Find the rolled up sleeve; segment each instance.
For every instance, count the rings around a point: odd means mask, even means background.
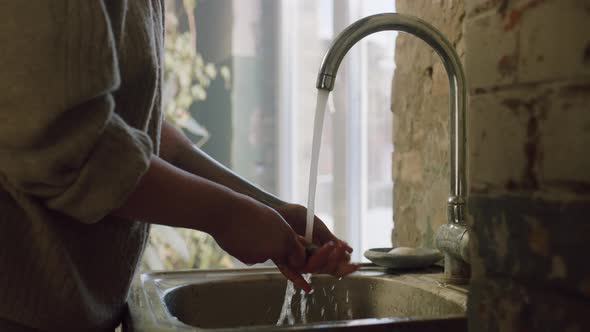
[[[85,223],[94,223],[121,205],[133,190],[148,167],[153,145],[145,133],[128,125],[117,113],[113,96],[119,85],[119,72],[111,27],[103,2],[95,0],[81,1],[53,0],[49,1],[4,1],[0,3],[0,118],[0,173],[11,190],[36,200],[46,207]]]

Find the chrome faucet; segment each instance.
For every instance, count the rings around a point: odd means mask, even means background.
[[[360,40],[373,33],[383,31],[401,31],[409,33],[423,40],[435,50],[441,58],[448,76],[450,88],[450,159],[451,172],[450,177],[450,196],[447,203],[448,207],[448,223],[438,230],[436,241],[438,248],[443,252],[445,260],[445,281],[459,284],[468,282],[470,276],[469,253],[468,247],[469,240],[465,222],[466,184],[466,163],[465,151],[466,139],[465,130],[466,89],[464,73],[458,56],[451,44],[440,32],[427,23],[414,17],[391,13],[385,13],[370,16],[353,23],[338,35],[323,58],[318,75],[316,87],[323,90],[333,91],[339,65],[350,48]]]

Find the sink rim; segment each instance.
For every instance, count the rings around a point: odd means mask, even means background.
[[[304,330],[312,328],[322,330],[346,327],[355,327],[415,323],[445,320],[465,320],[466,315],[448,315],[432,317],[400,317],[372,318],[323,322],[318,322],[288,326],[267,326],[263,325],[244,327],[220,328],[201,328],[188,325],[180,321],[170,313],[164,300],[167,294],[181,287],[193,284],[203,284],[246,277],[249,280],[253,279],[258,280],[266,277],[274,279],[281,273],[275,268],[259,267],[243,269],[180,270],[176,271],[159,271],[142,274],[134,282],[129,300],[129,314],[126,321],[132,330],[143,331],[180,331],[293,331]],[[434,269],[419,271],[399,273],[392,273],[382,268],[374,266],[364,266],[350,277],[360,278],[395,279],[395,282],[405,284],[409,287],[418,288],[457,304],[466,311],[467,288],[447,285],[437,281],[443,277],[439,270]]]

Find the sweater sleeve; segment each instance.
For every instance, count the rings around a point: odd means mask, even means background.
[[[152,143],[145,133],[128,125],[115,112],[116,106],[112,95],[116,90],[120,82],[113,36],[109,20],[103,2],[98,0],[53,0],[49,1],[4,1],[0,4],[0,175],[10,188],[43,204],[46,208],[57,211],[85,223],[97,222],[123,203],[147,169],[152,151]]]

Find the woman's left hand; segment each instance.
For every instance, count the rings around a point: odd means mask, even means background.
[[[301,236],[305,236],[306,224],[307,210],[304,206],[296,204],[285,204],[275,209],[287,222],[294,230],[298,234]],[[315,215],[314,220],[313,238],[312,243],[318,246],[321,246],[331,241],[338,243],[338,242],[343,243],[349,253],[352,253],[353,249],[345,242],[339,239],[334,235],[330,231],[324,223]]]
[[[358,269],[358,265],[354,264],[350,264],[350,254],[353,250],[347,243],[334,236],[323,222],[316,216],[314,217],[313,244],[318,247],[311,254],[302,273],[321,273],[330,274],[337,277],[341,277],[350,274]],[[301,205],[293,204],[286,204],[275,209],[300,236],[304,236],[306,227],[306,219],[307,209]],[[299,240],[304,242],[303,237]],[[307,246],[310,244],[303,244]]]

